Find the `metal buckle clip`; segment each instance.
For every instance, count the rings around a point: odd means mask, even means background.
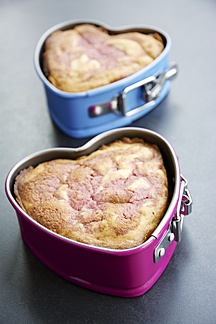
[[[184,216],[189,215],[192,211],[192,199],[188,188],[188,184],[186,178],[181,175],[182,180],[181,184],[180,193],[180,198],[178,202],[177,208],[176,215],[172,222],[173,227],[173,231],[175,235],[175,239],[178,243],[181,240],[182,236],[182,229]]]
[[[148,102],[156,99],[160,94],[164,85],[167,80],[171,80],[177,75],[178,69],[177,71],[177,66],[175,63],[171,63],[170,67],[165,71],[158,76],[155,80],[153,87],[150,88],[146,87],[146,91],[145,100]]]
[[[157,77],[153,76],[149,77],[134,84],[125,88],[121,95],[121,99],[122,105],[121,109],[124,116],[130,117],[148,108],[154,104],[156,99],[160,96],[160,94],[166,81],[173,79],[176,76],[177,72],[177,65],[174,63],[172,63],[169,68],[158,76]],[[126,106],[126,97],[129,92],[137,88],[143,86],[144,88],[144,96],[145,104],[140,107],[134,109],[129,111],[127,111]]]
[[[163,237],[159,244],[155,249],[154,254],[154,261],[157,263],[160,259],[160,258],[164,256],[166,252],[166,248],[175,240],[177,242],[181,241],[182,235],[182,229],[184,216],[189,215],[192,211],[192,199],[187,185],[187,181],[186,178],[181,175],[182,182],[181,180],[180,194],[175,217],[173,219],[170,224],[169,228]]]
[[[166,70],[157,76],[151,76],[143,80],[137,82],[125,88],[120,94],[115,96],[111,101],[89,107],[89,113],[90,117],[95,117],[103,115],[112,112],[118,115],[122,114],[123,116],[130,117],[150,107],[155,104],[155,101],[159,96],[161,92],[166,81],[171,80],[176,76],[178,71],[176,63],[171,63],[170,67]],[[127,111],[126,98],[127,100],[128,93],[143,86],[143,93],[144,105],[138,107],[131,110]]]

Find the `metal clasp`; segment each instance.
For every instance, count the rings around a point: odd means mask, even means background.
[[[173,79],[177,74],[178,70],[177,69],[177,65],[173,62],[170,67],[159,75],[160,76],[152,76],[125,88],[121,95],[121,104],[122,102],[121,110],[124,116],[130,117],[146,109],[155,104],[155,100],[159,97],[164,85],[166,81]],[[126,98],[129,92],[140,87],[144,87],[144,96],[145,104],[132,110],[127,111],[126,106]]]
[[[180,194],[180,198],[178,202],[176,214],[172,222],[173,226],[173,231],[175,235],[175,239],[178,243],[181,240],[182,236],[182,229],[184,216],[189,215],[192,211],[192,199],[188,188],[188,184],[186,178],[181,175],[182,182],[181,183]]]
[[[160,258],[164,256],[166,252],[166,248],[174,241],[178,242],[181,240],[182,236],[182,229],[184,216],[189,215],[192,211],[192,200],[188,187],[186,178],[181,175],[181,183],[179,199],[178,203],[175,217],[173,218],[171,222],[168,230],[164,235],[158,246],[155,248],[154,255],[154,261],[157,262],[161,259]]]
[[[154,105],[155,104],[155,100],[159,97],[164,85],[166,81],[171,80],[176,76],[178,71],[176,63],[171,63],[170,67],[166,70],[157,76],[151,76],[143,80],[137,82],[125,88],[120,94],[115,96],[111,101],[89,107],[89,113],[90,117],[95,117],[103,115],[112,112],[118,115],[122,114],[123,116],[130,117]],[[143,95],[144,105],[138,107],[128,111],[126,101],[128,93],[139,88],[143,88]]]
[[[171,81],[177,74],[178,70],[177,71],[177,66],[175,63],[171,63],[170,68],[165,71],[158,76],[155,80],[153,86],[149,88],[147,87],[146,86],[146,91],[145,100],[148,102],[154,100],[159,96],[166,81],[169,80]]]

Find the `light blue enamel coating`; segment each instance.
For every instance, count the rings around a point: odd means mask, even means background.
[[[135,120],[143,116],[148,113],[158,105],[165,97],[168,93],[170,86],[170,80],[166,81],[159,96],[152,104],[142,111],[131,116],[126,116],[112,112],[96,117],[90,117],[89,112],[90,107],[111,101],[115,96],[121,94],[125,88],[137,82],[152,76],[156,76],[168,69],[169,65],[169,54],[171,46],[171,41],[167,33],[160,29],[150,26],[127,26],[119,28],[112,28],[99,22],[91,21],[67,21],[51,28],[42,35],[36,47],[34,57],[34,62],[35,68],[44,86],[50,115],[55,124],[66,134],[72,137],[81,138],[95,135],[107,130],[124,126],[131,124]],[[44,74],[41,67],[41,58],[45,41],[51,33],[59,29],[69,29],[76,25],[82,23],[92,23],[98,26],[103,26],[112,34],[132,31],[136,31],[148,33],[153,32],[159,33],[163,39],[165,47],[162,53],[150,64],[141,70],[134,74],[121,80],[114,82],[114,83],[84,92],[76,93],[70,93],[59,90],[50,83]],[[141,105],[145,104],[143,97],[143,89],[141,87],[127,94],[127,98],[128,106],[126,111],[130,111]]]

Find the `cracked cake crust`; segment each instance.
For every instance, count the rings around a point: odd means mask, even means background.
[[[124,78],[140,70],[152,62],[163,51],[164,47],[161,37],[158,33],[149,34],[145,34],[138,32],[131,32],[114,35],[110,35],[106,29],[89,24],[76,25],[73,29],[63,31],[59,30],[52,33],[47,39],[45,43],[45,50],[43,54],[43,70],[47,78],[54,86],[63,91],[70,92],[81,92],[103,86]]]

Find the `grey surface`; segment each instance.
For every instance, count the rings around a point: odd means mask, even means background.
[[[216,209],[215,189],[216,171],[215,165],[216,153],[216,91],[215,87],[216,49],[215,35],[216,25],[216,4],[214,0],[143,1],[133,0],[105,1],[58,1],[54,0],[8,1],[0,0],[0,122],[1,142],[0,175],[1,180],[0,203],[1,208],[0,221],[0,323],[165,323],[216,323],[215,301],[216,293],[216,259],[214,253],[216,242],[215,233],[216,221],[215,217]],[[179,76],[172,83],[171,92],[161,105],[145,117],[137,121],[132,125],[149,128],[162,134],[174,147],[179,157],[182,173],[187,177],[194,202],[193,214],[184,221],[183,239],[179,244],[165,272],[151,290],[141,297],[126,299],[109,296],[93,292],[70,283],[50,271],[36,259],[22,241],[14,211],[5,197],[4,188],[5,177],[9,170],[18,160],[35,151],[56,146],[78,146],[88,139],[75,140],[64,135],[52,124],[47,109],[43,87],[35,72],[33,65],[33,54],[36,43],[43,32],[54,24],[71,19],[94,19],[102,21],[112,26],[119,26],[131,24],[146,24],[160,27],[168,32],[172,40],[172,48],[170,58],[179,64]]]

